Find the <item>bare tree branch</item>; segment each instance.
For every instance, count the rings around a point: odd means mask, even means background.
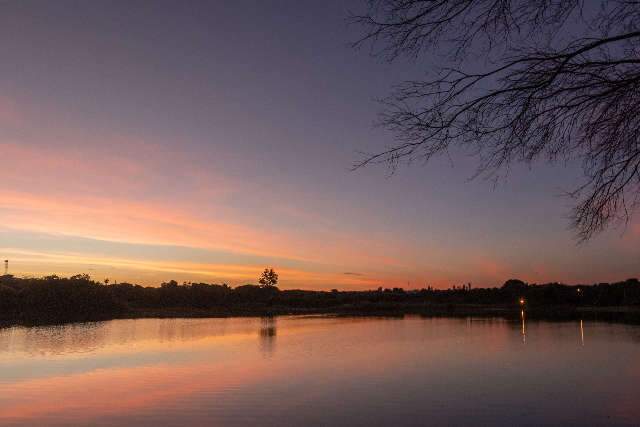
[[[479,45],[489,55],[502,42],[498,64],[481,72],[469,72],[459,65],[445,68],[432,80],[403,82],[385,101],[379,124],[395,134],[395,143],[385,150],[365,156],[353,168],[387,162],[392,168],[419,159],[426,161],[454,146],[468,147],[480,159],[476,175],[498,176],[514,161],[532,163],[541,158],[549,161],[581,159],[586,183],[568,194],[578,200],[571,217],[579,240],[586,240],[616,221],[626,222],[638,204],[640,192],[640,0],[603,0],[600,9],[586,21],[580,0],[376,0],[369,2],[369,14],[351,17],[353,21],[365,26],[366,33],[355,45],[371,42],[373,46],[383,45],[378,53],[392,60],[402,55],[414,57],[427,50],[437,50],[441,44],[453,44],[456,59],[464,58],[469,48]],[[563,43],[551,42],[551,37],[533,37],[534,33],[551,35],[560,30],[577,13],[586,35]]]

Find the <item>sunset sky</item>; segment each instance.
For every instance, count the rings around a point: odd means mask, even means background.
[[[386,63],[348,45],[358,36],[358,28],[346,26],[347,11],[362,8],[362,1],[102,2],[21,1],[3,2],[0,7],[0,259],[10,259],[10,273],[21,276],[89,274],[94,278],[154,285],[170,280],[238,284],[254,282],[266,265],[280,273],[282,288],[329,289],[368,289],[380,286],[443,287],[470,282],[475,286],[494,286],[513,276],[532,282],[561,281],[576,283],[621,280],[640,275],[640,218],[577,246],[567,218],[572,202],[561,195],[582,180],[580,163],[513,168],[507,180],[496,185],[473,179],[475,160],[454,152],[423,167],[417,164],[391,175],[383,166],[349,171],[359,152],[376,151],[390,142],[390,134],[372,126],[380,107],[375,100],[388,94],[393,85],[429,71],[430,61]]]

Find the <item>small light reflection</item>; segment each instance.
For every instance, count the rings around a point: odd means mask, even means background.
[[[525,315],[525,311],[523,310],[521,310],[521,317],[522,331],[521,329],[523,344],[526,344],[526,332]]]
[[[583,321],[581,318],[580,323],[580,329],[581,341],[581,345],[584,346],[584,332],[583,325]]]

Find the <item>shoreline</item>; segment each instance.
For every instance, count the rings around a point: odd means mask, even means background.
[[[79,318],[8,318],[0,320],[0,328],[16,326],[49,326],[78,323],[133,319],[170,319],[247,317],[298,316],[311,315],[344,316],[401,317],[408,315],[415,315],[427,317],[474,317],[501,318],[509,320],[520,320],[523,312],[530,321],[559,321],[586,320],[640,324],[640,306],[573,306],[563,305],[527,307],[523,308],[510,305],[444,304],[425,304],[423,305],[385,305],[318,307],[236,307],[232,308],[222,307],[201,310],[190,308],[136,309],[107,316],[94,316]]]

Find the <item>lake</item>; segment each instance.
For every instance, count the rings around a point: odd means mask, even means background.
[[[309,316],[288,316],[273,318],[160,319],[123,320],[41,327],[13,327],[0,329],[0,426],[126,426],[259,426],[480,425],[640,425],[640,326],[589,321],[552,322],[490,318],[426,318],[415,316],[391,318]]]

